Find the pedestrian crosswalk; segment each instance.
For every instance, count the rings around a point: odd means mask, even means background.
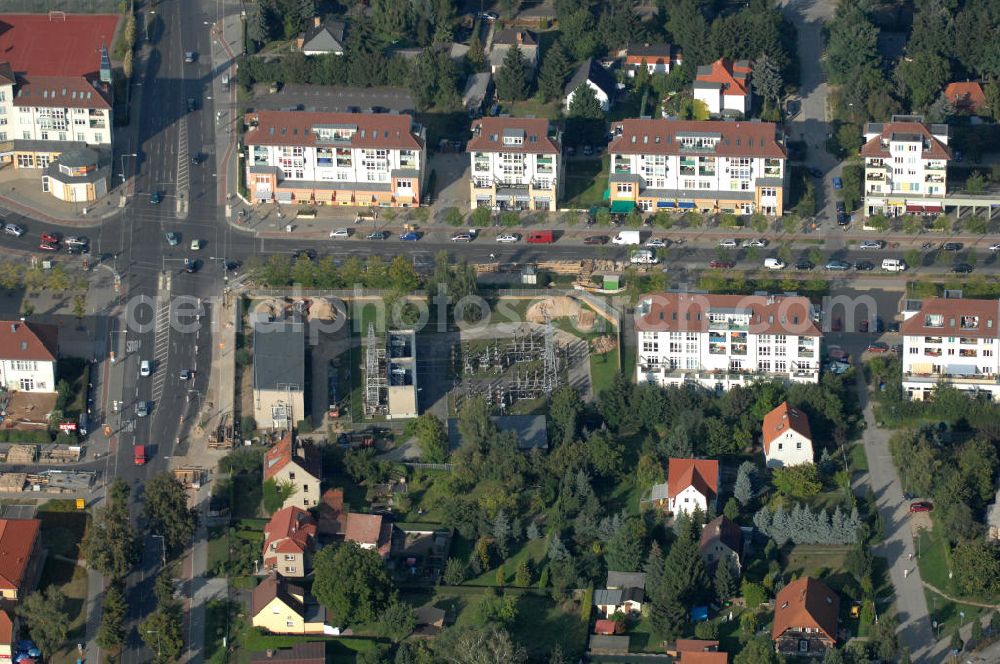
[[[152,387],[152,400],[157,403],[161,398],[167,374],[166,366],[169,349],[170,311],[170,292],[168,283],[167,288],[162,290],[157,298],[154,339],[154,350],[153,354],[154,366],[162,368],[153,374]]]

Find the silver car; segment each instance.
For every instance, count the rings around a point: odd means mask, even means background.
[[[148,414],[148,403],[144,400],[143,400],[136,403],[135,411],[138,417],[146,417]]]
[[[884,244],[882,241],[874,240],[868,240],[862,241],[859,245],[859,249],[866,250],[878,250],[883,248]]]
[[[719,242],[718,246],[726,248],[735,248],[739,245],[735,239],[724,239]]]

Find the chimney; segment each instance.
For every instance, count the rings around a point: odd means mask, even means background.
[[[516,39],[518,44],[523,44],[524,38],[523,32],[522,31],[518,31]]]
[[[315,16],[313,21],[314,23],[314,27],[320,27],[322,20],[321,22],[321,17],[317,16]]]
[[[17,329],[17,324],[15,323],[11,323],[11,331],[12,333],[16,333]]]

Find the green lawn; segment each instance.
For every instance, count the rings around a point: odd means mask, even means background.
[[[807,575],[812,576],[821,576],[821,572],[832,573],[843,571],[844,560],[849,550],[849,546],[817,545],[795,545],[787,555],[784,567],[785,574],[797,576]]]
[[[555,100],[548,102],[544,102],[537,96],[522,101],[506,102],[502,104],[503,111],[515,117],[527,117],[531,116],[553,120],[558,119],[560,110],[560,100]]]
[[[573,601],[566,601],[560,604],[555,603],[548,597],[533,595],[522,595],[518,603],[518,616],[511,630],[527,649],[529,655],[538,658],[547,657],[556,644],[561,645],[564,655],[568,661],[577,661],[585,649],[589,627],[582,613],[582,607]]]
[[[592,386],[594,395],[597,396],[603,391],[611,387],[615,377],[619,373],[618,360],[618,350],[616,349],[605,353],[590,355],[590,362]]]
[[[546,553],[546,539],[539,539],[532,541],[528,541],[516,552],[504,562],[505,585],[513,585],[515,572],[522,561],[527,559],[532,572],[532,582],[536,584]],[[496,567],[485,572],[478,577],[471,579],[466,583],[478,586],[496,586]]]
[[[952,602],[928,589],[924,588],[925,597],[932,621],[938,623],[938,635],[942,638],[948,638],[960,625],[964,625],[981,616],[988,610],[981,607]]]
[[[953,579],[949,579],[950,565],[950,559],[947,544],[943,537],[939,537],[936,528],[930,531],[923,529],[919,530],[917,539],[918,563],[922,581],[929,583],[944,592],[952,596],[961,595]]]
[[[239,646],[244,653],[267,651],[268,649],[289,648],[298,642],[324,641],[326,645],[327,662],[338,664],[353,664],[356,660],[357,653],[374,651],[377,645],[377,641],[369,638],[335,637],[326,639],[322,638],[295,636],[281,636],[260,634],[256,629],[247,629],[242,633]]]
[[[869,468],[866,453],[863,444],[859,441],[851,446],[848,455],[849,464],[852,472],[868,472]]]
[[[206,620],[204,628],[205,640],[204,655],[204,661],[210,664],[224,664],[227,660],[225,650],[222,646],[222,641],[236,626],[239,613],[242,607],[237,603],[223,600],[211,600],[206,606]]]
[[[600,158],[573,158],[566,161],[563,196],[566,208],[587,208],[604,203],[604,192],[608,188],[609,166],[609,157],[605,156]]]

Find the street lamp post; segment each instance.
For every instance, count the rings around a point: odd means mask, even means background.
[[[145,630],[145,634],[157,634],[157,656],[158,658],[162,656],[159,631],[157,630]]]
[[[122,184],[124,185],[126,181],[125,165],[124,161],[125,157],[137,158],[139,154],[135,153],[124,154],[124,153],[120,155],[121,163],[121,172]]]
[[[161,544],[161,564],[164,568],[166,566],[165,555],[165,541],[164,536],[156,534],[152,534],[151,537],[155,539],[159,539]]]

